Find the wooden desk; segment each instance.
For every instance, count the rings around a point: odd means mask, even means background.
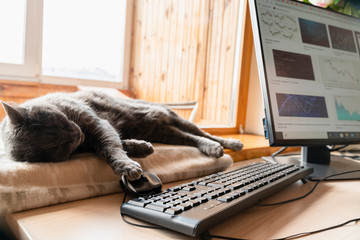
[[[360,183],[356,181],[341,181],[337,182],[325,182],[320,184],[313,194],[304,199],[293,203],[271,207],[254,206],[229,219],[209,231],[213,234],[240,238],[255,239],[267,239],[283,237],[297,233],[320,229],[345,222],[351,219],[360,217]],[[194,239],[171,231],[140,228],[129,225],[121,219],[119,212],[123,194],[111,195],[73,202],[11,214],[7,216],[7,221],[13,231],[19,239],[48,240],[95,239],[93,240],[104,239],[108,240],[117,239]],[[300,239],[349,239],[360,239],[360,223],[353,223],[337,229]],[[310,182],[304,185],[299,181],[267,199],[266,202],[274,202],[295,197],[307,192],[313,187],[314,183]],[[248,163],[250,161],[242,161],[235,164],[237,166]],[[168,187],[179,183],[174,183],[163,186]],[[142,222],[129,218],[134,222]]]

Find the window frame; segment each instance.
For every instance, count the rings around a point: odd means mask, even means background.
[[[22,80],[35,81],[38,75],[39,69],[39,58],[41,55],[41,49],[39,49],[39,41],[41,41],[41,29],[40,27],[42,23],[42,1],[32,0],[27,0],[26,7],[26,19],[25,30],[24,53],[24,64],[0,63],[0,73],[2,78],[13,80],[19,79]]]
[[[134,3],[134,0],[126,0],[126,7],[123,13],[125,22],[124,23],[124,30],[121,57],[123,62],[120,67],[120,76],[122,76],[122,81],[118,82],[82,79],[77,78],[61,77],[42,75],[42,49],[43,17],[43,10],[44,0],[27,0],[26,7],[26,24],[24,54],[24,64],[20,64],[0,63],[0,79],[36,82],[49,84],[73,86],[84,85],[90,86],[113,87],[121,89],[126,89],[128,88],[130,61],[132,16]]]

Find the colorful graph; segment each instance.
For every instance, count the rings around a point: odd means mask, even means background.
[[[264,30],[268,36],[283,39],[292,40],[298,35],[299,31],[296,18],[291,16],[280,14],[273,11],[271,11],[265,10],[267,11],[262,11],[260,15],[261,17],[261,22],[263,26]]]
[[[338,120],[359,121],[360,121],[360,106],[358,103],[360,102],[360,98],[352,97],[335,97],[335,106]]]
[[[328,114],[326,106],[325,98],[321,96],[313,96],[303,95],[291,94],[277,93],[276,96],[279,116],[296,117],[300,117],[323,118],[327,118]]]
[[[347,60],[322,56],[319,58],[324,82],[326,86],[343,88],[360,89],[360,75],[359,71],[360,65],[358,62]]]

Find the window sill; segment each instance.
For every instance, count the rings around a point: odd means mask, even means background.
[[[233,151],[225,148],[225,153],[230,155],[233,159],[234,162],[245,160],[262,157],[263,156],[268,156],[282,148],[280,147],[270,147],[267,139],[262,136],[247,134],[229,134],[225,135],[216,135],[224,138],[229,138],[238,139],[244,144],[244,148],[240,151]],[[289,147],[285,152],[297,151],[300,148],[296,147]]]

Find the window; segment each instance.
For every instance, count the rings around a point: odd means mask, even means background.
[[[25,0],[19,1],[12,1],[0,0],[0,30],[1,34],[0,43],[0,62],[8,63],[13,64],[24,64],[24,44],[25,32],[26,2]],[[10,21],[13,24],[9,24]]]
[[[38,67],[39,45],[38,43],[41,39],[41,34],[39,26],[39,12],[41,5],[38,1],[15,0],[11,1],[4,0],[0,0],[0,30],[1,34],[0,43],[0,75],[4,78],[19,78],[33,79],[38,75],[39,71]]]
[[[72,85],[91,85],[126,89],[137,98],[160,103],[172,103],[197,102],[197,110],[193,121],[203,127],[219,128],[218,133],[237,133],[245,122],[248,82],[252,44],[252,37],[247,8],[247,1],[227,0],[207,0],[201,1],[181,0],[161,0],[157,1],[137,0],[20,0],[8,1],[0,0],[3,5],[12,2],[19,2],[15,9],[19,12],[16,19],[25,19],[24,30],[17,32],[18,38],[24,41],[16,44],[17,48],[22,50],[17,60],[0,59],[0,79],[9,80],[27,80],[53,84]],[[187,119],[190,115],[190,111],[184,110],[179,114]],[[6,17],[7,21],[12,24],[11,18]],[[13,30],[22,28],[14,25]],[[8,45],[0,40],[0,44]]]
[[[15,78],[22,77],[28,80],[70,85],[98,85],[124,88],[127,84],[127,73],[123,67],[129,55],[126,51],[125,44],[126,19],[131,20],[131,15],[127,15],[130,6],[127,1],[109,0],[45,0],[41,1],[25,0],[16,0],[12,1],[0,0],[0,30],[6,38],[0,38],[0,52],[6,54],[1,54],[0,61],[0,75],[7,78]]]
[[[198,102],[198,109],[193,121],[203,127],[234,127],[237,123],[237,115],[240,71],[242,55],[243,29],[246,6],[247,1],[226,1],[222,0],[200,1],[180,1],[176,0],[160,1],[146,1],[138,0],[135,5],[134,14],[130,84],[130,91],[138,98],[165,103]],[[186,118],[186,113],[177,111],[181,115]]]

